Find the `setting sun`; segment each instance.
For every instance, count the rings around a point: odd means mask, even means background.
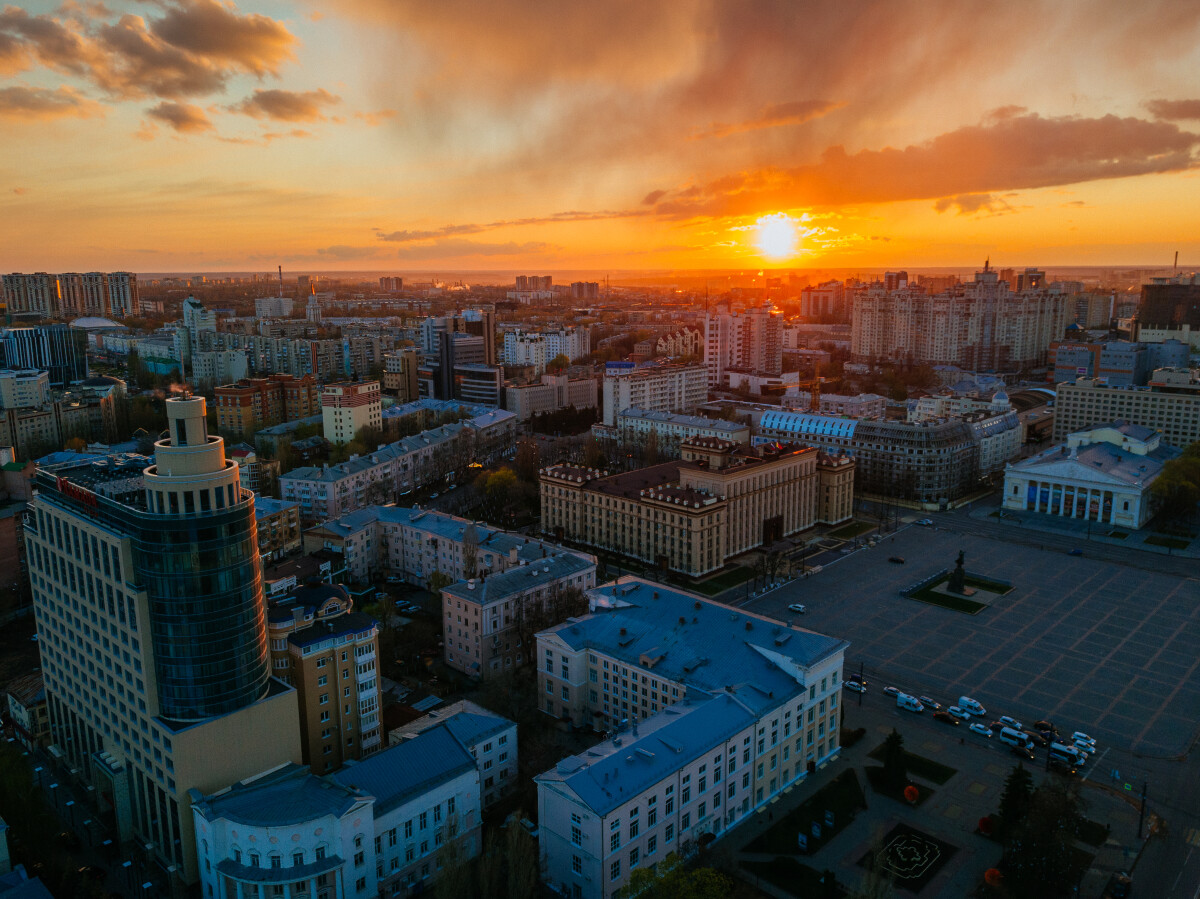
[[[798,236],[795,220],[784,212],[760,217],[757,221],[757,245],[764,255],[776,259],[790,258],[795,255]]]

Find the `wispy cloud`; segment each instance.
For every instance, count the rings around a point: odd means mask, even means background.
[[[1175,121],[1184,120],[1200,120],[1200,99],[1170,100],[1160,100],[1147,101],[1146,107],[1156,118]]]
[[[777,127],[802,124],[824,115],[846,104],[823,100],[801,100],[791,102],[771,104],[763,108],[755,118],[735,123],[714,123],[708,128],[691,135],[691,139],[720,138],[735,134]]]
[[[156,106],[146,110],[147,115],[168,126],[178,133],[196,134],[214,130],[214,126],[204,111],[199,107],[192,104],[177,102],[168,102],[164,101]]]
[[[52,89],[23,86],[0,88],[0,117],[12,121],[40,121],[68,117],[84,118],[103,114],[103,107],[67,86]]]
[[[255,90],[252,96],[230,107],[231,111],[238,112],[256,118],[263,118],[290,123],[319,121],[324,119],[324,108],[340,104],[341,98],[323,89],[301,92],[278,89]]]
[[[452,239],[438,241],[432,244],[401,247],[396,253],[398,259],[410,261],[418,261],[480,257],[517,256],[538,253],[552,248],[550,244],[543,242],[521,242],[488,243],[465,240]]]

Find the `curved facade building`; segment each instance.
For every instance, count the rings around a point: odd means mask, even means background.
[[[161,714],[175,721],[199,720],[244,708],[265,696],[270,675],[253,494],[240,488],[237,464],[225,458],[223,438],[207,434],[204,398],[175,398],[167,400],[169,438],[156,443],[156,463],[144,471],[147,511],[132,536],[135,562],[148,596],[152,640]]]

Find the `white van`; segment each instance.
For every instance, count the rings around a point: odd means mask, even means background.
[[[1026,749],[1033,749],[1033,744],[1026,734],[1006,726],[1001,728],[997,736],[1001,742],[1014,747],[1020,746]]]
[[[923,712],[924,707],[920,701],[914,696],[902,693],[898,693],[896,697],[896,706],[914,712]]]
[[[1073,746],[1069,746],[1059,742],[1055,742],[1050,745],[1049,750],[1051,758],[1056,758],[1062,761],[1066,761],[1073,765],[1080,765],[1086,760],[1086,756]]]
[[[982,717],[986,715],[986,710],[982,705],[972,698],[965,696],[960,696],[958,702],[958,706],[965,709],[973,715]]]

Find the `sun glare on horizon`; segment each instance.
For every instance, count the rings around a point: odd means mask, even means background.
[[[795,219],[785,213],[778,213],[761,217],[756,221],[757,233],[757,246],[764,255],[774,259],[783,259],[792,257],[797,253],[798,233]]]

